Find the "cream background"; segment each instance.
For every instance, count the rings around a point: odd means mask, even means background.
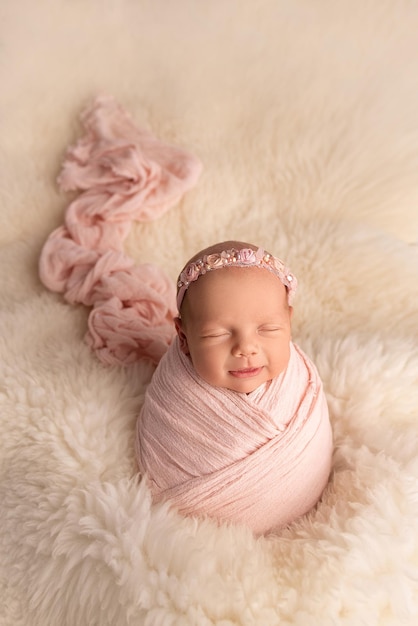
[[[0,4],[0,175],[1,255],[0,370],[0,622],[2,626],[156,625],[205,626],[345,625],[412,626],[418,620],[418,298],[418,4],[399,0],[266,0],[252,1],[132,0],[19,0]],[[330,404],[336,443],[333,477],[318,509],[280,535],[256,541],[246,531],[180,519],[165,507],[151,508],[146,490],[138,486],[133,471],[132,431],[151,369],[142,363],[125,370],[100,366],[82,341],[87,314],[44,290],[37,277],[37,260],[44,239],[61,221],[70,196],[58,193],[55,181],[66,146],[80,137],[79,113],[97,93],[112,93],[131,113],[138,124],[146,126],[163,139],[188,147],[202,159],[205,168],[197,187],[160,220],[133,228],[125,249],[139,261],[159,262],[173,278],[186,258],[205,245],[222,238],[248,238],[287,259],[301,284],[296,304],[294,338],[314,359],[322,376]]]

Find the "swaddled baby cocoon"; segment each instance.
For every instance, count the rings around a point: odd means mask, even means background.
[[[247,525],[258,535],[282,527],[313,508],[320,497],[329,477],[332,449],[332,438],[326,402],[320,379],[314,365],[298,347],[292,344],[289,364],[283,374],[247,395],[223,388],[211,386],[198,375],[188,357],[182,353],[177,338],[162,359],[149,385],[137,427],[136,450],[140,472],[147,475],[154,501],[169,500],[185,515],[208,516],[218,520]]]

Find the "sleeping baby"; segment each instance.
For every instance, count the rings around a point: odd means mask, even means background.
[[[154,502],[168,499],[183,515],[203,517],[248,526],[257,535],[279,530],[307,512],[317,503],[329,478],[332,452],[332,436],[325,396],[317,370],[309,359],[291,340],[292,303],[297,283],[295,277],[280,259],[249,243],[230,241],[214,245],[198,253],[186,265],[179,277],[177,287],[178,316],[175,320],[177,335],[158,365],[146,393],[144,404],[137,423],[136,452],[139,469],[148,482]]]

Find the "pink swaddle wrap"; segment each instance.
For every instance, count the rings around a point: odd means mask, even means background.
[[[209,385],[195,371],[188,357],[181,353],[177,337],[160,362],[147,391],[144,404],[137,424],[136,449],[138,464],[142,474],[146,474],[154,501],[169,500],[184,515],[206,516],[248,526],[257,534],[280,528],[307,512],[316,504],[329,478],[332,449],[332,437],[327,406],[320,379],[314,365],[298,347],[291,345],[291,356],[286,372],[248,395]]]

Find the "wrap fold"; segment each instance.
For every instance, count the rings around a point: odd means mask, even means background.
[[[286,371],[280,376],[247,395],[208,385],[195,371],[188,357],[181,353],[177,337],[160,362],[147,390],[143,407],[137,423],[136,452],[140,472],[147,477],[154,501],[169,500],[184,515],[203,516],[248,526],[257,534],[279,529],[310,510],[317,502],[329,478],[332,450],[332,437],[326,401],[316,368],[305,354],[291,343],[291,357]]]

